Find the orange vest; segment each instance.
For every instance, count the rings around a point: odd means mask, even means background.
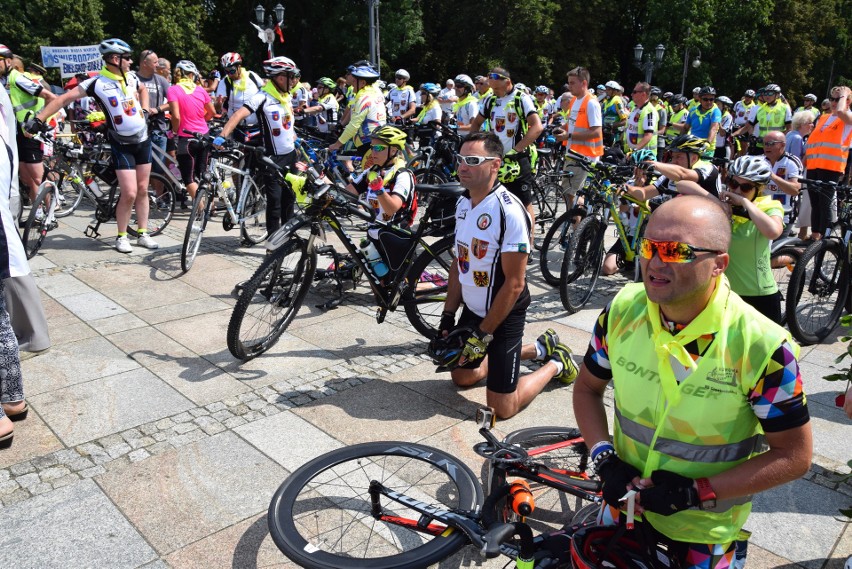
[[[572,137],[570,149],[589,158],[600,157],[604,152],[602,131],[597,136],[589,140],[579,140],[575,137]],[[574,128],[573,133],[577,133],[591,130],[589,124],[588,111],[588,107],[592,99],[596,99],[591,94],[587,93],[579,107]]]
[[[828,119],[833,116],[830,112],[820,116],[815,127],[809,137],[805,151],[805,165],[808,170],[818,169],[844,173],[850,146],[852,142],[852,126],[848,125],[835,116],[833,122],[827,125]]]

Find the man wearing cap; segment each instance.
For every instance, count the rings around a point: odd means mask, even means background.
[[[820,114],[819,109],[815,107],[816,102],[817,98],[814,94],[810,93],[804,96],[803,102],[803,106],[798,107],[795,111],[795,113],[802,111],[806,111],[811,113],[814,117],[814,121],[816,121]]]
[[[439,92],[437,100],[442,110],[442,121],[445,125],[449,120],[452,114],[454,105],[458,100],[455,91],[455,83],[453,79],[447,79],[444,89]]]
[[[408,83],[411,75],[404,69],[398,69],[395,74],[395,86],[391,88],[388,96],[390,103],[390,120],[395,123],[401,123],[409,119],[414,115],[416,107],[416,94],[414,90]]]
[[[621,87],[615,80],[610,80],[605,85],[606,97],[602,104],[602,112],[604,145],[610,146],[618,142],[617,134],[619,129],[624,126],[628,115],[629,114],[620,95]]]

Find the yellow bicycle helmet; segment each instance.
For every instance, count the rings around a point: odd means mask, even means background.
[[[384,142],[390,146],[394,146],[400,149],[404,149],[407,137],[406,133],[400,129],[391,125],[382,125],[373,130],[370,136],[372,140],[378,140]]]
[[[681,134],[673,139],[667,147],[666,151],[702,154],[707,150],[707,140],[691,134]]]
[[[521,174],[521,168],[519,163],[513,160],[508,159],[504,159],[498,171],[498,180],[502,183],[509,183],[515,181]]]

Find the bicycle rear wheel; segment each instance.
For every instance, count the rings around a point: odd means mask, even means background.
[[[431,339],[437,334],[446,297],[449,278],[449,271],[455,256],[455,236],[449,236],[433,244],[415,260],[408,273],[408,287],[401,301],[410,322],[418,332]]]
[[[603,253],[603,237],[601,233],[605,228],[600,220],[595,217],[587,217],[578,224],[573,233],[568,247],[565,252],[563,260],[560,282],[560,297],[564,307],[570,313],[574,313],[581,309],[589,300],[592,296],[597,279],[600,273]]]
[[[299,309],[312,281],[316,266],[316,253],[307,251],[307,242],[294,236],[266,258],[244,287],[230,319],[227,332],[227,342],[230,353],[240,360],[248,360],[263,353],[272,347],[290,323]]]
[[[82,184],[72,181],[63,173],[58,186],[59,192],[62,197],[60,205],[55,212],[56,218],[63,218],[73,213],[79,206],[82,200],[84,193]]]
[[[804,344],[818,343],[828,336],[838,323],[849,289],[849,267],[844,258],[846,252],[841,243],[832,239],[824,239],[810,245],[801,256],[791,275],[786,300],[786,310],[790,331],[796,339]]]
[[[57,200],[49,198],[55,197],[55,187],[53,182],[43,182],[31,208],[25,225],[22,239],[27,259],[33,258],[41,247],[48,232],[57,227],[54,214]]]
[[[798,248],[785,246],[772,253],[770,259],[770,266],[772,270],[775,281],[782,296],[781,301],[783,309],[780,325],[783,326],[787,324],[786,298],[792,273],[801,256],[801,249]]]
[[[170,222],[174,212],[177,196],[175,188],[171,181],[160,174],[151,172],[147,193],[149,208],[147,227],[148,235],[155,236],[161,233]],[[135,237],[139,236],[137,229],[139,224],[138,215],[134,208],[127,231],[131,235]]]
[[[451,455],[425,445],[397,442],[373,442],[338,449],[315,459],[296,470],[274,494],[268,513],[268,527],[274,542],[285,555],[299,565],[311,569],[361,569],[424,568],[451,555],[468,542],[465,535],[384,496],[380,497],[382,518],[376,519],[372,514],[370,484],[375,481],[392,490],[442,511],[472,512],[484,502],[481,487],[470,469]],[[430,525],[430,531],[417,531],[414,526],[419,522]],[[403,525],[398,518],[412,521],[413,525]]]
[[[257,186],[254,181],[249,178],[247,186],[245,190],[246,194],[241,215],[240,231],[244,241],[251,245],[255,245],[264,241],[268,235],[266,215],[267,202],[267,198],[264,191]]]
[[[541,245],[539,266],[542,276],[547,283],[555,287],[560,284],[561,269],[565,251],[569,244],[573,229],[571,212],[566,212],[557,218],[549,229]]]
[[[579,482],[593,482],[598,480],[590,466],[591,462],[588,449],[579,429],[567,427],[535,427],[522,429],[509,433],[502,442],[519,446],[528,452],[533,462],[545,466],[554,473],[574,478]],[[527,478],[535,499],[535,509],[530,518],[548,523],[564,523],[568,513],[576,511],[584,505],[585,501],[562,490]],[[499,474],[501,470],[488,466],[488,487],[490,492],[504,483]],[[507,506],[498,510],[498,517],[502,516],[505,521],[513,520],[514,514]],[[540,469],[535,472],[546,478],[548,470]]]
[[[208,208],[211,198],[209,191],[206,188],[202,187],[198,189],[190,216],[188,221],[181,252],[181,265],[183,272],[188,272],[192,266],[199,250],[207,220]]]

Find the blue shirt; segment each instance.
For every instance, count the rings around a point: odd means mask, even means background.
[[[686,122],[689,127],[689,132],[695,136],[707,139],[709,136],[712,123],[721,123],[721,112],[718,107],[714,105],[711,111],[703,111],[700,106],[695,108],[689,112]]]
[[[800,159],[804,158],[804,141],[802,136],[796,129],[787,133],[786,136],[785,152],[786,152]]]

